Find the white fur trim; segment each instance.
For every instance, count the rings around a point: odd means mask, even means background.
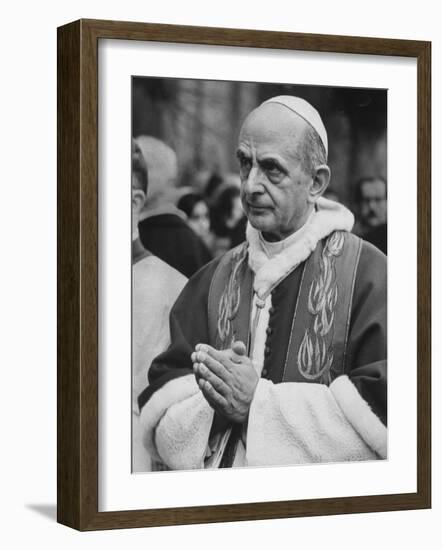
[[[141,411],[140,420],[143,432],[143,443],[153,459],[163,461],[170,469],[185,469],[202,468],[213,417],[213,411],[203,396],[197,384],[193,373],[167,382],[161,389],[154,393]]]
[[[248,224],[246,233],[249,246],[249,266],[255,274],[254,289],[259,296],[263,296],[277,282],[282,279],[299,264],[308,258],[315,249],[319,241],[337,230],[351,231],[354,223],[354,216],[347,208],[336,202],[321,197],[317,202],[317,210],[310,217],[306,224],[298,230],[296,240],[290,244],[280,253],[271,258],[268,258],[261,244],[258,231]]]
[[[248,466],[280,465],[304,463],[374,460],[378,457],[354,429],[344,415],[327,386],[313,383],[288,383],[274,384],[268,380],[259,379],[250,410],[248,425],[246,457]]]
[[[335,379],[330,386],[330,389],[343,412],[348,420],[364,440],[381,458],[386,459],[387,457],[388,444],[387,429],[380,420],[370,408],[367,402],[362,398],[357,389],[347,376],[343,375]]]
[[[187,399],[171,406],[159,423],[156,430],[155,441],[159,456],[168,467],[174,470],[204,469],[204,459],[209,454],[208,443],[214,413],[201,392],[200,392]]]

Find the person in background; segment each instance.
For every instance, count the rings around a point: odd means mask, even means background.
[[[187,277],[191,276],[211,259],[206,247],[187,224],[184,213],[175,206],[176,195],[177,161],[174,151],[162,141],[150,136],[139,136],[136,140],[147,166],[149,175],[149,199],[142,208],[138,227],[142,244],[153,253]]]
[[[387,255],[387,182],[381,177],[365,177],[360,179],[356,186],[357,200],[360,219],[360,233],[363,238],[374,245]]]
[[[139,238],[138,229],[139,215],[145,204],[148,184],[148,175],[147,168],[139,148],[134,141],[132,147],[132,181],[131,185],[132,199],[132,431],[132,467],[134,472],[151,470],[150,456],[142,444],[139,422],[139,410],[137,400],[139,393],[145,388],[148,369],[154,357],[166,349],[170,342],[169,321],[169,312],[187,280],[184,276],[144,248]]]
[[[187,193],[180,198],[177,204],[178,209],[182,210],[186,215],[188,224],[210,250],[213,243],[213,237],[210,231],[210,226],[209,209],[202,195],[195,193]]]
[[[214,198],[219,188],[223,183],[223,177],[217,172],[213,172],[210,176],[205,186],[204,193],[206,199],[209,205],[212,205],[215,199]]]
[[[222,254],[231,248],[244,241],[247,220],[242,207],[240,196],[240,189],[233,185],[224,184],[218,188],[211,211],[211,228],[215,236],[215,255],[217,256]]]

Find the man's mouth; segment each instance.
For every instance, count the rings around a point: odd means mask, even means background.
[[[255,204],[249,203],[247,203],[249,209],[259,211],[264,211],[269,209],[269,207],[264,205]]]

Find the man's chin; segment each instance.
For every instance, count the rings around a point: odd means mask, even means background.
[[[272,230],[273,229],[273,225],[265,216],[261,215],[249,215],[248,220],[251,226],[255,229],[261,232],[268,232]]]

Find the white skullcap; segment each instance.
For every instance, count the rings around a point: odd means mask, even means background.
[[[320,138],[325,149],[326,157],[328,154],[328,141],[326,129],[318,112],[312,105],[303,99],[295,96],[285,96],[281,95],[269,99],[262,103],[261,105],[272,103],[279,104],[287,108],[301,117],[316,131]]]

